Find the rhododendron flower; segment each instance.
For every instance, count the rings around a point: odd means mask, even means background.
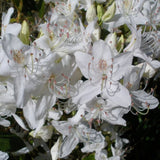
[[[84,143],[84,148],[82,148],[82,151],[87,152],[92,152],[98,150],[100,150],[105,147],[105,144],[103,134],[102,136],[101,132],[97,132],[96,130],[92,129],[89,128],[84,125],[80,124],[72,124],[72,122],[66,121],[52,121],[52,125],[63,135],[63,139],[59,153],[59,158],[63,158],[70,154],[77,145],[80,142]]]
[[[110,48],[104,41],[100,40],[100,41],[95,42],[92,49],[92,53],[91,55],[86,53],[80,52],[76,52],[75,55],[77,64],[80,69],[82,73],[88,80],[83,83],[82,84],[79,89],[79,93],[77,96],[73,97],[73,102],[76,103],[80,103],[82,104],[87,102],[96,96],[96,95],[101,94],[104,98],[108,98],[116,104],[117,104],[117,99],[121,105],[122,106],[129,106],[131,102],[130,96],[128,90],[118,82],[123,76],[127,70],[127,68],[131,63],[132,59],[130,55],[128,54],[122,55],[115,57],[113,57],[112,51]],[[124,66],[126,65],[127,67]]]
[[[2,13],[2,22],[1,33],[2,39],[4,35],[8,33],[9,33],[13,34],[17,36],[19,33],[21,29],[21,24],[16,23],[10,24],[10,20],[12,13],[13,15],[14,9],[12,8],[13,7],[9,8],[7,14],[6,13]]]
[[[126,108],[124,107],[118,106],[111,102],[112,101],[106,100],[106,101],[99,97],[98,99],[98,97],[92,100],[92,101],[87,103],[86,106],[86,111],[89,112],[85,115],[85,119],[89,121],[90,122],[92,122],[94,119],[99,121],[100,124],[101,119],[103,123],[103,120],[114,125],[116,124],[119,125],[126,125],[126,121],[122,118],[123,115],[129,112],[129,108],[127,106]]]

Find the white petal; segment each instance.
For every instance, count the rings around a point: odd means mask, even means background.
[[[96,96],[101,93],[101,88],[99,83],[98,85],[98,83],[94,85],[95,84],[93,84],[89,81],[85,81],[80,87],[77,95],[76,96],[72,98],[72,102],[76,104],[81,103],[79,104],[84,104],[91,100],[92,99]]]
[[[13,24],[9,24],[6,29],[5,34],[9,33],[15,35],[16,37],[19,33],[21,29],[21,24],[15,23]]]
[[[33,137],[39,138],[40,137],[46,142],[50,139],[51,139],[53,132],[53,126],[49,125],[45,126],[42,126],[37,132],[37,129],[33,131],[32,130],[29,134]]]
[[[95,62],[99,62],[100,59],[103,59],[107,61],[107,65],[108,65],[108,61],[111,61],[112,59],[112,55],[113,57],[112,52],[110,48],[107,44],[107,43],[104,42],[106,41],[100,40],[98,41],[97,41],[93,44],[92,53],[93,51],[93,56],[95,60]]]
[[[69,134],[71,135],[67,136],[64,138],[61,146],[60,153],[59,157],[62,158],[66,157],[67,156],[72,152],[79,142],[79,141],[78,137],[74,134]]]
[[[56,98],[53,94],[53,96],[44,95],[46,96],[42,96],[42,97],[38,99],[36,106],[36,111],[35,116],[37,120],[39,119],[43,119],[46,114],[51,107],[55,105]]]
[[[2,21],[3,26],[4,25],[8,25],[10,21],[11,15],[13,14],[14,10],[13,6],[12,8],[11,6],[8,10],[7,14],[4,14],[3,12]]]
[[[112,79],[116,81],[116,80],[120,80],[128,71],[132,63],[132,58],[133,60],[132,54],[128,53],[126,54],[121,54],[114,58],[113,65],[113,72]]]
[[[72,124],[66,121],[54,121],[53,119],[52,124],[56,129],[59,133],[60,132],[63,136],[69,135],[70,134],[70,130],[69,129],[72,125]]]
[[[25,79],[25,77],[21,75],[17,75],[17,76],[14,81],[15,84],[14,85],[15,89],[14,87],[15,95],[16,103],[19,108],[22,108],[24,105],[24,100],[26,97],[24,95]]]
[[[9,127],[10,125],[10,121],[4,119],[0,117],[0,125],[4,126],[5,127]]]
[[[19,156],[17,155],[21,155],[24,154],[22,155],[29,153],[30,151],[27,147],[23,147],[25,148],[22,148],[17,151],[12,153],[14,155]]]
[[[157,98],[156,98],[152,95],[147,93],[143,90],[140,90],[136,91],[132,91],[131,94],[133,94],[133,104],[135,101],[135,105],[138,104],[140,105],[136,107],[138,107],[146,109],[149,107],[149,109],[153,109],[157,107],[159,104],[159,102]]]
[[[118,106],[120,106],[129,107],[131,104],[131,97],[127,88],[126,88],[119,83],[119,86],[118,91],[116,91],[114,95],[109,95],[108,91],[104,90],[103,93],[103,98],[106,98],[110,100],[115,104]]]
[[[75,55],[76,60],[77,64],[81,71],[83,75],[87,78],[89,78],[88,71],[88,66],[89,64],[92,60],[92,56],[86,53],[80,52],[76,52]]]
[[[47,36],[43,36],[35,40],[35,44],[36,43],[38,47],[45,50],[50,48],[49,40]]]
[[[56,110],[55,108],[51,108],[48,113],[48,118],[51,119],[55,120],[59,120],[63,114],[64,113],[60,110]]]
[[[87,105],[83,104],[85,105],[81,105],[78,110],[76,114],[71,118],[70,118],[67,120],[73,124],[78,124],[82,118],[83,115],[84,117],[85,111],[85,106]]]
[[[123,115],[129,112],[129,109],[128,109],[118,106],[119,107],[115,107],[111,109],[107,112],[107,111],[106,109],[106,113],[102,115],[102,118],[108,122],[114,125],[121,125],[126,126],[126,122],[122,117]]]
[[[7,153],[0,151],[0,159],[3,160],[8,160],[9,159],[9,155]]]
[[[59,138],[58,139],[56,143],[55,143],[51,149],[51,154],[52,160],[57,160],[59,156],[59,150],[61,143],[62,139],[61,141],[61,137]]]
[[[17,122],[24,130],[28,130],[28,129],[25,125],[21,118],[15,114],[12,114],[14,118]]]
[[[8,58],[13,60],[13,54],[11,54],[12,52],[10,51],[16,50],[18,51],[27,49],[28,47],[21,42],[19,38],[11,34],[5,34],[2,41],[2,45],[4,50],[8,57]]]
[[[36,111],[36,100],[34,100],[30,99],[27,104],[23,107],[23,112],[26,122],[27,120],[28,126],[32,129],[37,129],[37,131],[42,127],[44,123],[45,117],[44,117],[41,119],[36,119],[36,115],[35,117]]]

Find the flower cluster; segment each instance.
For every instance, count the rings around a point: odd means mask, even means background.
[[[8,117],[13,117],[18,124],[32,136],[36,138],[40,138],[46,143],[53,135],[60,136],[51,149],[50,153],[53,160],[67,157],[75,148],[79,142],[83,144],[82,152],[95,152],[95,160],[118,160],[124,155],[123,144],[129,141],[120,137],[119,133],[114,130],[114,126],[126,126],[126,122],[123,116],[129,112],[144,114],[148,113],[149,110],[157,107],[159,103],[158,99],[153,96],[153,88],[150,92],[146,91],[147,81],[154,76],[160,66],[158,59],[160,56],[160,41],[159,20],[160,2],[155,0],[114,0],[110,1],[102,0],[45,0],[46,3],[52,4],[50,10],[45,16],[45,22],[39,25],[39,35],[34,41],[30,40],[28,25],[25,20],[22,24],[9,22],[15,9],[9,8],[7,13],[3,13],[2,18],[0,45],[0,125],[7,127],[11,126]],[[112,134],[111,139],[116,142],[111,147],[112,156],[109,158],[106,150],[107,144],[103,131]],[[18,109],[22,110],[24,119],[19,116],[16,111]],[[142,79],[146,81],[145,88],[140,83]],[[26,147],[24,153],[29,152],[29,148]],[[1,153],[2,157],[6,157],[6,153]],[[127,33],[123,31],[126,27]]]

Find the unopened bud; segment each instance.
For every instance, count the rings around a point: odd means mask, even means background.
[[[22,24],[21,32],[20,33],[19,37],[21,41],[25,44],[29,44],[29,37],[30,33],[29,32],[29,28],[28,23],[24,20]]]
[[[92,40],[95,41],[99,40],[100,38],[101,30],[99,26],[97,25],[92,33]]]
[[[108,35],[105,40],[109,46],[113,49],[114,49],[116,45],[116,42],[117,36],[115,32],[113,33],[108,34]]]
[[[115,14],[116,9],[116,5],[114,1],[111,6],[109,6],[107,10],[102,17],[102,21],[105,22],[111,19]]]
[[[98,20],[100,21],[104,13],[104,10],[102,5],[98,4],[97,7],[97,12]]]
[[[119,53],[123,50],[124,46],[124,36],[122,34],[118,41],[116,46],[117,50]]]
[[[96,10],[94,5],[91,5],[88,9],[86,13],[86,18],[88,23],[93,21],[97,15],[96,14]]]

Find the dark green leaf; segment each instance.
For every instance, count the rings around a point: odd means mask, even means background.
[[[95,154],[93,153],[91,154],[90,154],[82,159],[83,160],[95,160]]]
[[[42,18],[44,16],[45,12],[45,5],[44,0],[40,0],[38,4],[39,12],[39,16]]]
[[[25,146],[23,142],[20,138],[13,134],[8,134],[2,135],[1,133],[0,138],[0,150],[4,152],[13,152],[18,150]]]

